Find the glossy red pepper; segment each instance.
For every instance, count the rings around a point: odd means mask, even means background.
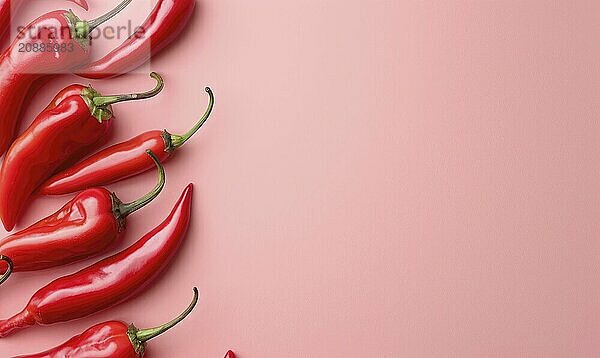
[[[163,49],[179,36],[186,26],[194,10],[196,0],[159,0],[150,15],[134,34],[133,34],[118,47],[105,56],[91,64],[83,70],[78,71],[79,75],[87,78],[98,79],[107,78],[120,75],[131,71],[145,63],[154,55]]]
[[[78,319],[117,305],[141,292],[159,276],[171,261],[183,241],[190,222],[193,186],[189,184],[184,191],[167,219],[127,249],[73,274],[55,280],[36,292],[23,311],[8,319],[0,321],[0,337],[5,337],[18,331],[34,325],[46,325]]]
[[[233,351],[229,350],[226,354],[224,358],[236,358],[236,357]]]
[[[44,352],[36,354],[19,356],[14,358],[124,358],[140,358],[144,356],[146,349],[146,342],[164,333],[175,326],[191,313],[198,301],[198,289],[194,287],[194,296],[192,301],[188,308],[177,317],[171,321],[163,325],[149,329],[139,329],[132,324],[129,325],[121,321],[110,321],[98,324],[90,328],[81,334],[72,338],[61,345]],[[235,358],[235,356],[228,355],[227,358]]]
[[[158,182],[154,189],[142,197],[130,203],[124,203],[113,193],[104,188],[94,188],[83,191],[56,212],[23,230],[0,240],[0,272],[6,272],[0,276],[0,284],[7,280],[12,272],[40,270],[71,263],[102,253],[111,247],[121,236],[125,228],[126,217],[148,204],[162,191],[165,183],[165,174],[162,165],[152,151],[146,152],[152,159],[158,169]]]
[[[149,170],[153,165],[144,154],[145,149],[149,148],[156,153],[163,163],[171,157],[176,149],[180,147],[198,131],[208,119],[214,106],[214,97],[210,88],[205,88],[210,97],[209,105],[205,113],[192,129],[183,135],[173,135],[166,131],[153,130],[142,134],[124,142],[119,143],[100,151],[75,165],[53,176],[40,186],[39,193],[43,195],[61,195],[76,192],[92,187],[113,183]]]
[[[24,0],[0,0],[0,42],[4,42],[9,32],[11,21],[12,16],[22,4]],[[88,10],[88,3],[84,0],[68,0],[70,1],[87,10]]]
[[[123,0],[119,6],[108,13],[94,20],[88,21],[80,20],[73,12],[61,10],[48,13],[38,18],[24,28],[13,42],[0,56],[0,119],[0,155],[4,154],[14,139],[25,99],[34,83],[54,74],[62,72],[71,72],[80,67],[89,63],[89,37],[92,30],[119,12],[133,0]]]
[[[90,87],[86,87],[77,95],[66,96],[80,90],[80,85],[70,86],[59,93],[46,110],[39,114],[30,126],[12,145],[6,155],[0,171],[0,216],[5,228],[9,231],[13,229],[20,214],[40,185],[58,171],[68,167],[105,143],[112,124],[113,115],[110,105],[119,102],[149,98],[159,93],[164,85],[162,78],[156,73],[150,74],[157,82],[157,86],[152,90],[141,94],[106,96],[102,96]]]
[[[11,23],[11,18],[12,14],[21,4],[23,0],[0,0],[0,40],[4,41],[9,31]]]

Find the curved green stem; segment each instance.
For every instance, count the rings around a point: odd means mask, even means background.
[[[118,205],[118,212],[120,217],[124,218],[143,207],[149,203],[158,196],[164,187],[165,183],[165,173],[164,168],[157,157],[151,150],[147,150],[146,152],[152,159],[155,163],[157,167],[158,171],[158,181],[156,185],[152,190],[142,197],[132,202],[128,203],[122,203]]]
[[[95,19],[87,21],[89,27],[88,28],[88,32],[90,32],[119,13],[126,7],[130,4],[132,0],[123,0],[119,5],[107,13]]]
[[[192,301],[186,310],[177,317],[171,321],[167,323],[157,327],[148,329],[138,330],[135,335],[138,340],[143,343],[158,336],[167,331],[179,323],[190,314],[196,305],[198,301],[198,289],[194,286],[194,296]]]
[[[157,82],[155,87],[151,90],[146,92],[129,94],[114,95],[104,96],[97,96],[92,99],[94,105],[100,107],[105,107],[117,103],[127,101],[147,99],[155,96],[161,92],[164,87],[164,80],[159,74],[155,72],[151,72],[150,75]]]
[[[171,144],[173,148],[178,148],[185,144],[185,142],[191,138],[206,122],[210,116],[212,112],[214,105],[214,95],[212,91],[209,87],[206,87],[205,90],[209,95],[209,103],[207,108],[204,114],[198,122],[186,133],[182,135],[171,135]]]
[[[87,43],[89,40],[90,33],[96,28],[116,15],[120,12],[127,6],[131,3],[132,0],[123,0],[119,5],[107,13],[95,19],[87,21],[79,19],[70,9],[66,16],[71,21],[73,28],[74,26],[75,38],[83,44]]]
[[[2,255],[0,255],[0,261],[4,261],[7,263],[8,267],[5,273],[0,276],[0,285],[2,284],[9,278],[13,271],[14,267],[14,265],[11,259],[6,256]]]

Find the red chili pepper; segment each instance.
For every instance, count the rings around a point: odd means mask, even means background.
[[[77,164],[53,176],[40,186],[39,193],[43,195],[61,195],[76,192],[89,188],[113,183],[139,174],[152,168],[152,164],[144,154],[145,148],[150,148],[160,159],[163,163],[171,157],[176,149],[180,147],[198,131],[208,119],[214,106],[214,97],[212,91],[207,86],[206,90],[210,97],[209,105],[205,113],[192,129],[183,135],[173,135],[166,131],[153,130],[142,134],[124,142],[119,143],[100,151]]]
[[[0,0],[0,37],[1,41],[5,41],[8,36],[11,24],[12,16],[22,4],[24,0]]]
[[[224,358],[236,358],[236,357],[233,351],[229,350],[226,354]]]
[[[0,56],[0,119],[0,155],[4,154],[12,142],[14,138],[24,101],[34,83],[54,74],[67,71],[71,72],[89,62],[89,35],[92,30],[119,12],[133,0],[123,0],[120,5],[108,13],[94,20],[87,21],[79,19],[73,12],[61,10],[48,13],[39,17],[22,30],[12,44]]]
[[[21,0],[0,0],[0,39],[4,40],[9,30],[11,22],[11,16],[13,11],[16,11],[16,8],[21,4]]]
[[[80,85],[70,86],[59,93],[46,110],[39,114],[30,126],[12,145],[6,155],[0,171],[0,216],[5,227],[9,231],[13,229],[20,214],[37,188],[55,173],[73,164],[104,143],[112,126],[113,117],[111,104],[131,100],[137,100],[153,97],[161,91],[164,84],[162,79],[156,72],[150,75],[157,81],[157,85],[153,90],[139,94],[102,96],[90,87],[86,87],[77,95],[71,95],[81,89]]]
[[[57,279],[36,292],[23,311],[8,319],[0,321],[0,337],[5,337],[18,331],[34,325],[47,325],[82,318],[97,312],[114,306],[140,293],[159,276],[171,261],[184,238],[188,228],[191,214],[192,184],[189,184],[184,191],[167,219],[127,249],[73,274]]]
[[[0,240],[0,272],[5,272],[0,278],[0,284],[7,280],[12,272],[40,270],[75,262],[103,252],[117,242],[125,228],[126,217],[150,203],[163,189],[165,182],[165,176],[164,169],[156,156],[148,149],[147,154],[151,157],[158,169],[158,182],[154,189],[142,197],[130,203],[124,203],[113,193],[104,188],[94,188],[83,191],[65,205],[57,212],[43,219],[26,229]]]
[[[11,18],[12,16],[22,4],[24,0],[0,0],[0,42],[4,41],[8,35],[11,23]],[[86,10],[88,10],[88,3],[84,0],[67,0],[76,4]]]
[[[97,358],[139,358],[144,356],[146,349],[146,342],[164,333],[179,323],[189,315],[197,304],[198,298],[198,289],[194,288],[194,295],[191,303],[186,310],[177,317],[171,321],[158,327],[147,329],[139,329],[133,324],[129,325],[121,321],[109,321],[95,325],[79,335],[72,338],[61,345],[44,352],[36,354],[19,356],[14,358],[88,358],[92,357]],[[225,357],[233,357],[229,355]]]
[[[79,75],[87,78],[100,79],[116,76],[129,72],[145,63],[154,55],[163,49],[179,36],[186,26],[194,10],[196,0],[159,0],[150,15],[134,34],[107,55],[91,64],[84,69],[78,71]]]

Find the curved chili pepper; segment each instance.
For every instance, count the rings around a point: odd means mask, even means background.
[[[14,139],[24,101],[34,83],[54,74],[67,71],[73,71],[89,62],[89,44],[90,32],[126,7],[133,0],[123,0],[117,7],[108,13],[94,20],[87,21],[79,19],[73,12],[61,10],[48,13],[36,19],[21,31],[11,45],[0,56],[0,119],[0,155],[4,154]],[[43,44],[44,51],[41,50]]]
[[[93,79],[102,79],[117,76],[131,71],[145,63],[153,56],[175,40],[185,28],[194,10],[196,0],[159,0],[150,15],[134,34],[127,39],[118,47],[100,59],[92,63],[84,69],[77,72],[80,76]]]
[[[5,337],[33,325],[46,325],[78,319],[117,305],[141,292],[161,274],[173,258],[184,238],[189,225],[192,200],[192,184],[188,184],[167,219],[127,249],[73,274],[55,280],[36,292],[23,311],[8,319],[0,321],[0,337]]]
[[[192,129],[183,135],[173,135],[166,131],[157,130],[146,132],[127,141],[119,143],[100,151],[75,165],[53,176],[40,186],[39,193],[43,195],[61,195],[76,192],[92,187],[113,183],[136,175],[151,169],[152,164],[144,154],[144,149],[149,148],[155,152],[163,163],[171,157],[176,149],[180,147],[196,133],[208,119],[214,106],[214,97],[212,91],[207,86],[206,90],[210,98],[208,107],[205,113]]]
[[[36,354],[19,356],[14,358],[87,358],[91,357],[98,358],[140,358],[144,356],[146,349],[146,342],[164,333],[185,319],[192,311],[196,305],[198,300],[198,289],[194,287],[194,294],[193,299],[188,308],[177,317],[169,322],[157,327],[148,329],[139,329],[133,324],[129,325],[121,321],[109,321],[95,325],[79,335],[72,338],[61,345],[44,352]],[[225,357],[233,357],[229,355]]]
[[[113,193],[104,188],[94,188],[83,191],[56,212],[23,230],[0,240],[0,272],[5,272],[0,278],[0,284],[7,280],[12,272],[40,270],[72,263],[98,254],[110,248],[121,236],[125,228],[126,217],[145,206],[160,194],[165,184],[165,173],[162,165],[152,151],[148,150],[147,153],[152,159],[158,169],[158,181],[155,187],[148,193],[142,197],[130,203],[124,203]]]
[[[37,188],[52,175],[76,162],[104,143],[112,126],[113,113],[110,105],[119,102],[149,98],[159,93],[165,84],[162,79],[157,73],[150,74],[158,83],[153,90],[139,94],[102,96],[90,87],[84,88],[79,95],[71,95],[57,102],[63,97],[79,90],[80,86],[70,86],[59,93],[47,110],[40,113],[30,126],[12,145],[6,155],[0,171],[0,217],[5,227],[9,231],[13,229],[21,212]]]

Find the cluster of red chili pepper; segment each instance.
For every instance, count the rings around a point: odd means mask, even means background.
[[[90,86],[75,84],[62,89],[22,134],[16,133],[26,98],[40,82],[60,72],[75,73],[87,78],[102,79],[124,74],[139,66],[179,36],[193,13],[196,0],[160,0],[142,26],[118,47],[98,61],[90,62],[90,32],[129,6],[132,0],[123,0],[113,10],[95,20],[83,21],[71,11],[55,11],[42,15],[23,29],[0,56],[0,153],[5,155],[0,171],[0,218],[7,231],[13,230],[31,200],[40,195],[78,194],[59,210],[34,224],[0,240],[0,286],[15,272],[40,270],[72,263],[105,252],[118,242],[125,230],[127,216],[144,207],[160,194],[165,185],[164,163],[202,127],[212,112],[215,97],[208,87],[209,103],[206,112],[186,134],[179,135],[157,130],[144,133],[95,153],[107,141],[114,119],[112,105],[126,101],[149,99],[159,94],[164,86],[164,79],[154,71],[150,74],[157,86],[146,92],[117,95],[103,95]],[[159,277],[173,259],[187,232],[191,217],[193,185],[189,184],[166,219],[128,248],[70,275],[58,278],[37,291],[22,311],[0,322],[0,338],[35,325],[47,325],[82,318],[124,302],[144,290]],[[119,321],[102,322],[61,345],[45,352],[21,357],[143,357],[147,341],[167,331],[185,318],[195,308],[199,291],[194,287],[194,299],[188,308],[174,320],[155,328],[142,330]],[[158,181],[155,187],[137,200],[126,203],[102,186],[134,176],[157,167]],[[0,36],[6,36],[10,21],[11,9],[20,5],[20,0],[0,0]],[[64,52],[40,51],[24,54],[18,52],[19,46],[43,42],[72,49]],[[55,36],[49,28],[67,29],[68,36]],[[86,0],[70,0],[87,8]],[[230,350],[225,358],[235,358]]]

